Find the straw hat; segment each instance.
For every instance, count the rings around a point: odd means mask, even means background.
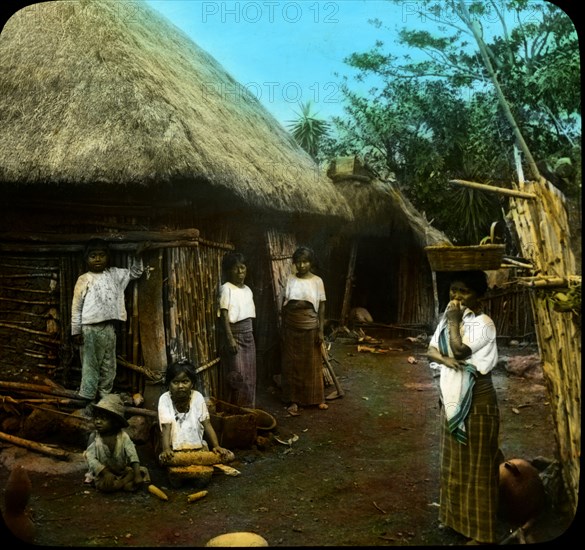
[[[128,427],[129,424],[125,418],[125,407],[119,395],[115,394],[108,394],[101,399],[98,403],[92,406],[93,411],[101,410],[118,418],[124,427]]]

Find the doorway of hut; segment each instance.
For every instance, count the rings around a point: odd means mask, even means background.
[[[398,302],[396,294],[398,286],[397,272],[399,264],[396,247],[392,248],[392,241],[386,237],[377,237],[370,236],[359,238],[356,242],[357,246],[351,291],[350,308],[365,308],[370,314],[375,323],[384,324],[390,324],[396,322],[397,306]]]

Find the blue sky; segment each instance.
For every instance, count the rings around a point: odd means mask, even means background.
[[[342,99],[339,89],[342,75],[352,77],[355,73],[342,60],[352,53],[369,51],[378,39],[384,41],[384,53],[402,54],[397,45],[398,31],[405,27],[435,31],[435,24],[428,19],[422,20],[414,11],[422,5],[419,0],[404,0],[398,5],[386,0],[142,0],[166,17],[221,63],[224,68],[241,84],[247,87],[283,125],[296,118],[299,102],[312,101],[316,112],[323,118],[343,114]],[[367,93],[370,84],[352,83],[352,89]],[[380,19],[385,26],[379,29],[367,22],[374,18]],[[483,29],[489,34],[491,21],[484,21]],[[528,0],[541,5],[549,0]]]
[[[283,125],[295,118],[299,103],[311,100],[318,115],[323,118],[343,113],[339,84],[342,80],[336,73],[350,77],[355,74],[343,61],[350,53],[369,51],[378,39],[384,41],[384,52],[397,55],[406,52],[398,50],[397,38],[399,30],[405,27],[435,32],[437,24],[414,13],[423,5],[417,0],[403,0],[399,5],[384,0],[144,0],[185,32],[201,47],[218,60],[229,73],[259,99]],[[482,21],[484,31],[488,37],[492,28],[500,30],[499,19],[494,15],[485,17]],[[352,89],[366,94],[369,85],[354,83]],[[375,17],[383,22],[383,28],[377,28],[368,21]],[[529,0],[536,5],[541,5],[548,0]],[[450,12],[445,11],[443,18],[448,21]],[[526,11],[528,19],[536,12]],[[509,11],[510,24],[514,22]]]
[[[282,124],[294,118],[299,102],[312,101],[316,112],[323,118],[342,113],[341,96],[339,92],[340,79],[335,73],[352,76],[351,70],[342,60],[352,52],[369,50],[380,37],[392,43],[388,33],[369,24],[368,19],[378,17],[391,27],[400,26],[415,16],[385,0],[339,0],[335,2],[325,0],[265,1],[145,0],[149,4],[189,35],[192,39],[220,62],[228,72],[256,96]]]

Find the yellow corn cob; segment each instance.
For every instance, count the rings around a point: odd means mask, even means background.
[[[220,456],[215,452],[200,450],[202,451],[175,451],[172,458],[165,462],[165,466],[177,466],[204,465],[212,465],[221,461]]]
[[[227,475],[231,476],[235,476],[240,475],[240,471],[230,466],[223,464],[215,464],[214,467],[222,471]]]
[[[207,496],[208,492],[207,490],[203,490],[198,492],[188,495],[187,499],[189,503],[194,502],[198,500]]]
[[[168,501],[168,497],[164,492],[154,485],[152,485],[152,484],[148,486],[148,491],[155,496],[162,500],[167,501]]]
[[[213,473],[213,467],[204,465],[192,465],[188,466],[173,466],[168,468],[169,474],[177,476],[184,479],[210,479]]]

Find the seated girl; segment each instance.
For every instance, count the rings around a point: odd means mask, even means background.
[[[159,461],[161,465],[167,468],[171,484],[175,486],[188,482],[201,487],[208,484],[213,473],[213,466],[234,460],[234,455],[231,451],[220,446],[217,435],[211,423],[209,412],[203,395],[194,388],[196,380],[195,366],[187,362],[176,362],[168,367],[165,379],[168,390],[160,396],[158,406],[158,417],[161,431]]]

